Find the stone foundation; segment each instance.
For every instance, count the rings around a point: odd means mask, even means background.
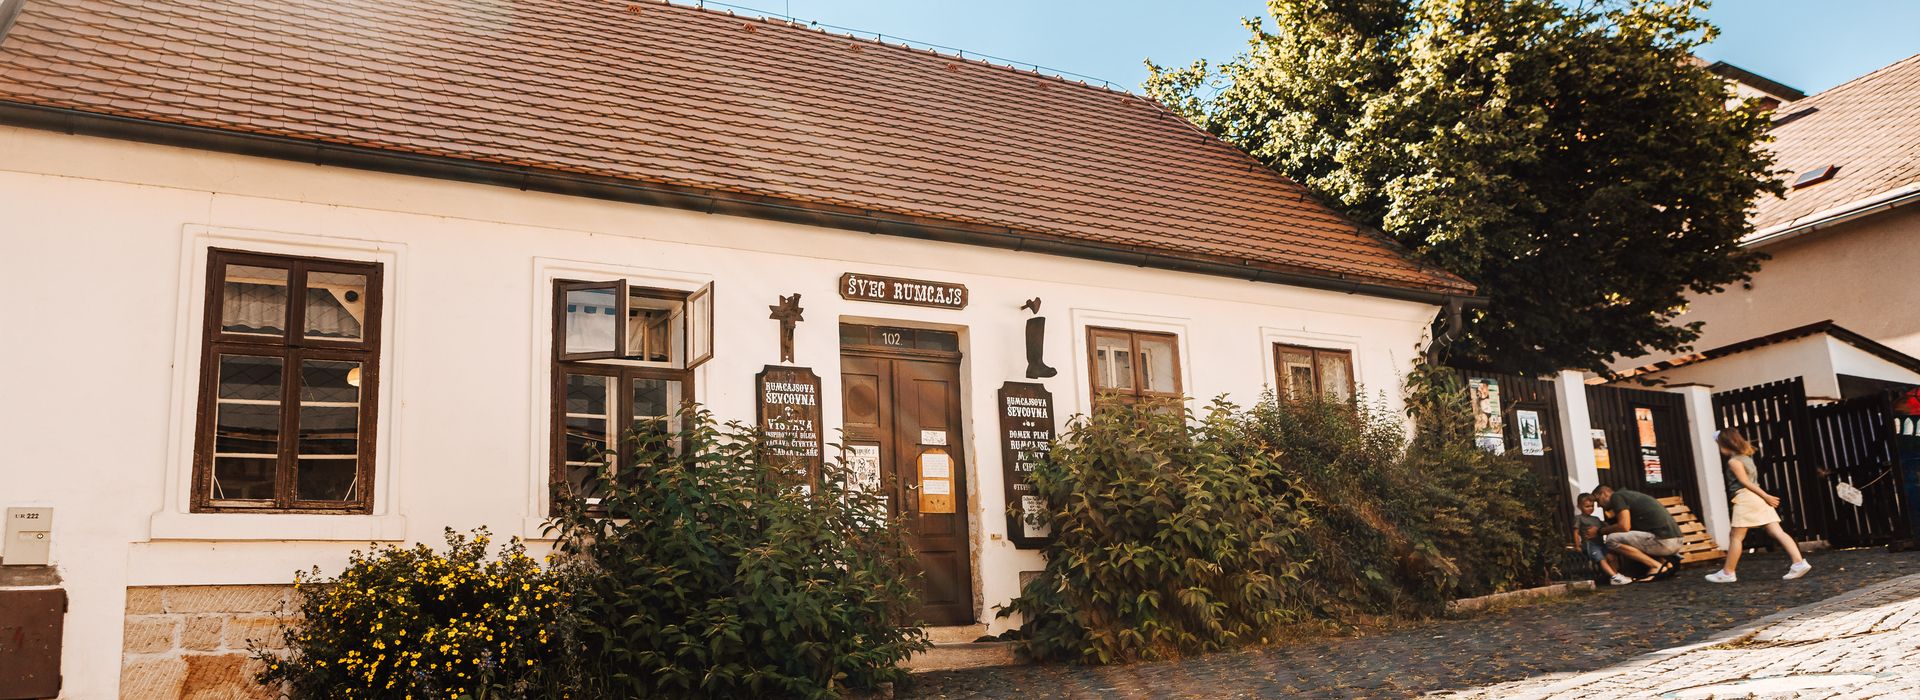
[[[261,666],[250,658],[249,644],[274,650],[283,647],[277,614],[291,609],[292,586],[282,585],[261,586],[177,586],[128,588],[121,679],[121,698],[144,700],[192,699],[197,700],[273,698],[277,693],[252,681]]]

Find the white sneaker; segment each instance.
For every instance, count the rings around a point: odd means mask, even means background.
[[[1721,570],[1705,576],[1706,580],[1715,583],[1732,583],[1737,581],[1737,575]]]
[[[1615,573],[1610,580],[1611,584],[1615,586],[1622,586],[1634,583],[1634,579],[1621,574]]]
[[[1783,580],[1791,580],[1799,578],[1809,573],[1812,567],[1809,563],[1803,560],[1792,565],[1787,574],[1783,575]]]

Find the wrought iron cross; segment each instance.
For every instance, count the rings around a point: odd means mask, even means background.
[[[779,297],[779,303],[769,307],[771,311],[770,318],[780,322],[780,352],[781,362],[789,363],[794,362],[794,331],[797,323],[803,320],[803,310],[799,304],[801,295],[797,293],[789,296],[783,295]]]

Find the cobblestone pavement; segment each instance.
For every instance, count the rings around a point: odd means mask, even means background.
[[[1455,699],[1692,698],[1908,698],[1920,694],[1920,573],[1872,585],[1838,597],[1771,616],[1697,644],[1652,653],[1629,662],[1590,673],[1540,678],[1445,695]]]
[[[1712,567],[1690,567],[1673,580],[1609,589],[1564,601],[1521,606],[1462,620],[1436,620],[1360,636],[1310,640],[1268,648],[1203,656],[1179,661],[1107,667],[1048,665],[919,674],[899,695],[904,698],[1183,698],[1410,697],[1433,691],[1473,688],[1550,674],[1583,673],[1630,662],[1649,652],[1697,642],[1777,613],[1920,572],[1920,553],[1891,553],[1876,549],[1819,553],[1809,558],[1816,568],[1808,577],[1790,582],[1777,579],[1787,566],[1783,556],[1762,554],[1743,559],[1741,582],[1716,586],[1701,579]],[[1610,697],[1609,693],[1581,693],[1581,697]]]

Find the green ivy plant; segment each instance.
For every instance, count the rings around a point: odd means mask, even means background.
[[[597,507],[559,487],[560,504],[548,528],[577,578],[583,664],[592,669],[587,697],[710,698],[767,697],[825,698],[906,679],[899,663],[929,644],[912,618],[911,554],[880,493],[851,487],[847,468],[830,462],[816,484],[779,471],[763,459],[762,439],[740,424],[718,426],[706,411],[692,410],[676,420],[686,428],[639,430],[627,437],[632,455],[607,478],[590,480],[584,490],[599,497]]]

